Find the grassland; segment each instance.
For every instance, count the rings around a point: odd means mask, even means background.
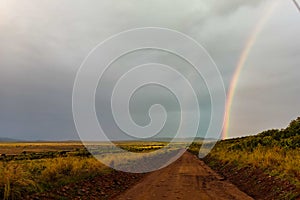
[[[22,143],[8,142],[6,143],[0,143],[0,199],[20,199],[27,195],[49,191],[67,184],[113,172],[113,170],[102,164],[89,153],[82,143],[78,142],[28,142]],[[150,152],[164,147],[166,143],[154,142],[120,142],[115,144],[125,150],[138,153],[143,152]],[[120,153],[109,145],[105,143],[91,143],[91,146],[96,146],[98,156],[108,152],[121,161],[121,164],[131,163],[140,159],[136,157],[127,157]],[[143,158],[142,153],[141,158]]]
[[[0,152],[6,152],[1,154],[0,171],[0,198],[7,199],[19,199],[23,197],[27,194],[46,191],[50,189],[86,178],[91,177],[110,172],[109,168],[103,165],[84,151],[83,146],[79,143],[16,143],[2,143],[0,146]]]
[[[226,140],[218,142],[215,147],[205,159],[210,166],[220,172],[229,173],[240,180],[236,185],[243,185],[244,181],[248,189],[258,187],[257,191],[263,195],[265,191],[273,195],[265,197],[275,199],[294,199],[299,196],[300,184],[300,117],[290,123],[286,129],[265,131],[257,135],[246,137]],[[0,199],[20,199],[27,195],[50,191],[56,188],[85,179],[100,176],[114,171],[102,164],[92,156],[80,142],[45,142],[19,143],[0,143]],[[145,152],[151,152],[166,147],[167,143],[163,142],[119,142],[115,144],[125,150],[138,153]],[[142,163],[140,159],[147,161],[149,157],[138,156],[128,157],[121,153],[107,144],[91,143],[91,146],[96,148],[95,154],[101,156],[108,152],[121,161],[121,164],[136,162]],[[171,152],[175,149],[179,149],[185,146],[184,142],[168,146],[165,152]],[[189,151],[197,154],[202,144],[200,142],[191,144]],[[258,168],[264,173],[258,176],[266,176],[268,180],[263,179],[254,175]],[[270,181],[269,185],[263,184]],[[145,166],[150,164],[146,162]],[[246,182],[251,179],[252,182]]]
[[[7,163],[5,162],[0,163],[0,193],[3,199],[20,199],[23,195],[38,192],[42,192],[46,190],[66,184],[86,178],[109,172],[109,168],[108,168],[101,164],[96,160],[92,158],[67,157],[63,158],[43,159],[31,161],[12,161]]]
[[[280,186],[273,185],[270,192],[274,192],[275,199],[293,199],[300,195],[299,191],[300,189],[300,117],[290,123],[286,129],[265,131],[257,135],[240,138],[225,140],[218,142],[215,147],[205,159],[210,166],[215,169],[226,173],[228,170],[242,173],[243,169],[249,172],[249,168],[253,171],[258,169],[264,172],[273,181],[280,180],[296,187],[290,190],[292,191],[285,191],[284,185]],[[197,154],[198,150],[201,145],[200,143],[191,145],[190,151],[191,151]],[[254,185],[260,185],[260,177],[256,177],[256,182],[253,182]],[[249,179],[252,177],[245,177],[245,179]]]
[[[0,142],[0,152],[1,154],[14,155],[28,153],[37,153],[48,152],[69,151],[73,151],[77,149],[82,149],[83,147],[82,143],[80,142]]]

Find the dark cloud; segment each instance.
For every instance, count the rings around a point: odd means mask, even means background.
[[[157,26],[175,29],[185,33],[194,38],[206,48],[218,65],[223,77],[227,89],[237,62],[251,31],[259,19],[264,9],[272,1],[250,1],[236,0],[226,1],[208,0],[202,1],[194,0],[187,2],[182,0],[170,1],[143,1],[139,0],[131,1],[76,1],[72,0],[56,1],[44,1],[32,0],[28,2],[12,1],[0,2],[0,136],[27,139],[71,139],[77,137],[72,117],[71,102],[73,82],[77,71],[83,59],[93,47],[111,35],[130,28],[149,26]],[[300,62],[297,52],[299,52],[299,15],[291,2],[282,2],[277,12],[261,33],[242,73],[234,102],[231,129],[232,136],[253,133],[263,129],[284,125],[298,114],[300,98],[298,82],[299,72],[298,66]]]

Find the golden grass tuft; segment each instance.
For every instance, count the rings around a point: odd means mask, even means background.
[[[0,162],[0,195],[2,195],[4,200],[15,199],[19,199],[26,194],[43,191],[44,190],[61,185],[85,178],[95,176],[105,172],[109,169],[94,158],[66,157],[61,158],[45,159],[29,161],[24,160],[22,161]]]
[[[1,189],[0,190],[2,194],[3,192],[3,198],[4,200],[11,199],[18,199],[24,191],[25,186],[28,190],[34,190],[38,189],[38,185],[37,184],[33,179],[29,171],[27,171],[20,165],[16,163],[8,164],[3,164],[3,162],[0,166],[0,185]]]
[[[299,149],[286,149],[279,147],[263,147],[261,146],[256,148],[252,151],[240,150],[230,150],[230,148],[223,147],[218,147],[214,149],[210,154],[210,156],[214,157],[220,160],[224,163],[232,163],[236,164],[240,167],[243,167],[247,165],[254,166],[262,169],[270,174],[274,174],[281,178],[287,179],[300,186],[300,153]]]

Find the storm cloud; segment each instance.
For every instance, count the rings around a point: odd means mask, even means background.
[[[55,0],[49,1],[31,0],[24,2],[13,0],[2,0],[0,4],[0,137],[6,137],[33,140],[45,140],[78,139],[72,115],[72,89],[77,70],[88,53],[98,44],[112,35],[125,30],[140,27],[162,27],[177,30],[192,37],[205,47],[218,66],[224,80],[225,86],[228,92],[230,82],[241,54],[254,27],[261,18],[273,1],[254,1],[232,0],[227,1],[207,0],[200,1],[166,0],[146,1],[142,0],[125,1],[103,0],[99,1],[67,0]],[[300,114],[299,54],[300,50],[300,16],[292,1],[286,1],[282,0],[259,35],[242,71],[240,76],[231,110],[230,137],[253,134],[265,129],[283,127]]]

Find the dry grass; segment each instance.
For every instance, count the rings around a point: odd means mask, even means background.
[[[6,200],[11,199],[20,199],[28,194],[50,190],[64,185],[101,174],[108,173],[112,170],[85,152],[86,151],[81,143],[77,142],[63,142],[61,143],[47,142],[41,143],[0,143],[0,154],[7,154],[2,157],[2,163],[0,160],[0,200],[2,197]],[[121,142],[117,144],[125,149],[135,152],[146,152],[151,154],[145,155],[141,153],[133,154],[114,152],[112,152],[103,158],[109,148],[109,144],[105,143],[87,143],[93,146],[100,146],[99,151],[99,155],[108,166],[114,160],[114,166],[123,165],[129,166],[134,163],[149,159],[149,158],[157,155],[157,153],[150,151],[159,149],[164,146],[164,143],[150,142]],[[55,157],[38,158],[32,159],[34,153],[35,157],[40,151],[43,154],[47,155],[51,152],[56,152]],[[16,155],[13,159],[8,159],[10,154]],[[61,155],[58,152],[67,151],[68,153]],[[168,149],[162,153],[167,153],[172,150]]]
[[[63,151],[63,150],[67,151],[71,151],[78,148],[83,148],[83,144],[80,142],[6,142],[4,143],[0,143],[0,154],[14,155],[23,153],[24,152],[29,152],[27,153],[34,152],[40,152],[59,151]]]
[[[2,195],[4,200],[11,199],[19,199],[26,194],[37,192],[45,190],[62,185],[85,178],[94,176],[109,171],[109,169],[102,164],[100,162],[93,158],[66,157],[64,158],[45,159],[30,161],[14,161],[5,163],[5,162],[0,163],[0,195]]]
[[[24,170],[22,166],[17,164],[13,164],[5,165],[2,164],[0,167],[0,177],[1,177],[0,181],[0,185],[1,189],[0,190],[1,194],[3,194],[3,199],[17,199],[21,196],[25,189],[24,189],[26,186],[27,190],[37,190],[38,188],[37,184],[36,183],[31,175],[29,171]]]
[[[239,150],[231,150],[225,147],[216,147],[209,155],[219,160],[226,164],[228,163],[238,165],[239,167],[252,166],[262,169],[272,175],[285,179],[287,179],[300,186],[300,153],[299,149],[286,149],[279,147],[256,147],[253,151]]]

